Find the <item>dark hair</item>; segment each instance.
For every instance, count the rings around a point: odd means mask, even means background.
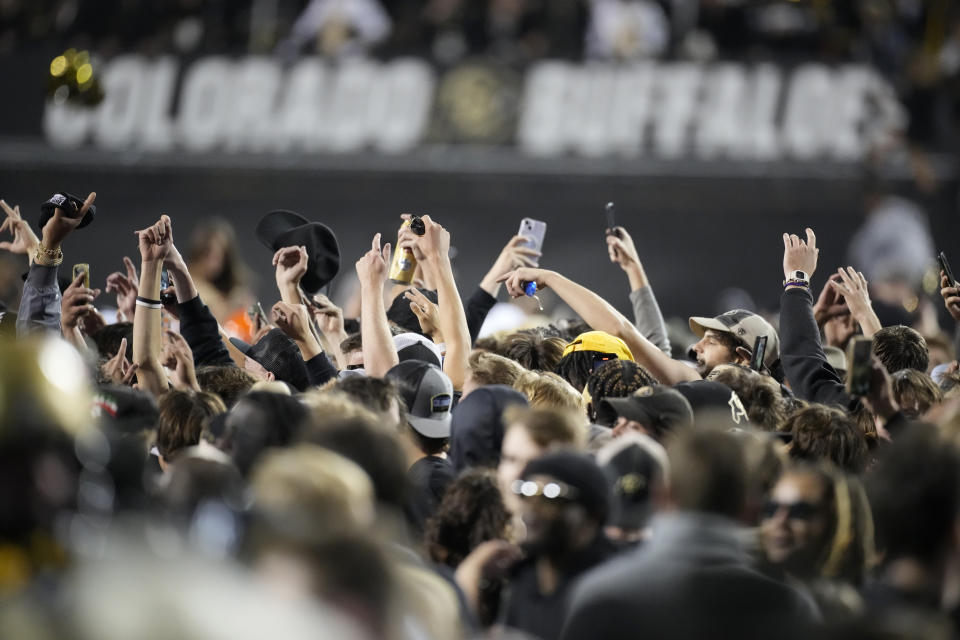
[[[400,395],[395,384],[390,379],[356,375],[338,380],[334,386],[335,389],[343,392],[363,406],[381,413],[390,412],[394,401],[402,406]]]
[[[362,350],[362,337],[360,332],[349,335],[340,344],[340,349],[345,354],[352,352]]]
[[[603,398],[620,398],[628,396],[641,387],[659,384],[658,380],[645,368],[630,360],[616,359],[605,363],[591,373],[587,380],[586,387],[591,399],[591,420],[596,419],[598,405]]]
[[[777,431],[781,429],[791,410],[784,398],[779,385],[773,378],[762,375],[747,367],[733,364],[715,366],[706,379],[723,383],[735,391],[746,409],[750,422],[765,431]]]
[[[681,510],[720,514],[735,519],[741,517],[745,508],[748,489],[748,471],[743,447],[734,434],[716,429],[679,431],[667,446],[670,463],[670,490],[674,501]]]
[[[404,296],[405,290],[394,298],[386,312],[388,321],[393,323],[400,327],[406,332],[411,332],[426,336],[423,332],[419,320],[410,307],[411,303]],[[438,299],[437,292],[421,288],[416,289],[433,303],[437,305]]]
[[[904,369],[915,369],[925,373],[929,364],[929,355],[925,339],[912,328],[902,325],[881,328],[873,337],[873,352],[891,374]]]
[[[123,339],[127,338],[127,345],[126,356],[128,360],[133,361],[133,326],[132,322],[120,322],[109,325],[107,325],[99,329],[90,336],[97,348],[99,355],[102,360],[108,360],[113,358],[116,354]]]
[[[271,447],[290,445],[309,412],[297,398],[281,394],[260,391],[249,393],[239,398],[227,417],[224,441],[224,449],[232,458],[242,474],[246,477],[257,459],[263,451]]]
[[[315,444],[335,452],[353,461],[367,473],[373,484],[377,502],[399,508],[403,507],[407,490],[407,460],[395,431],[382,428],[361,418],[351,418],[326,423],[321,427],[308,426],[299,435],[298,440]]]
[[[409,422],[404,421],[406,433],[412,438],[416,447],[422,452],[427,455],[437,455],[448,449],[450,437],[438,438],[434,438],[425,436],[417,431]]]
[[[566,344],[576,339],[576,337],[582,334],[594,330],[591,326],[579,318],[573,319],[567,319],[559,320],[543,329],[547,335],[555,335],[563,339]]]
[[[166,516],[182,524],[189,524],[200,507],[207,503],[214,502],[222,504],[237,513],[245,508],[245,482],[236,467],[228,462],[194,456],[183,456],[172,466],[169,481],[161,490],[160,497]]]
[[[894,395],[904,415],[911,418],[915,418],[924,413],[933,405],[942,401],[943,397],[942,391],[927,374],[913,369],[903,369],[892,374],[892,383]],[[905,407],[909,405],[917,404],[916,409],[912,406]]]
[[[845,471],[856,474],[862,472],[866,464],[868,450],[865,434],[844,411],[818,404],[812,404],[790,416],[784,424],[784,430],[793,434],[789,452],[791,458],[812,461],[828,461]]]
[[[586,385],[589,378],[593,371],[594,359],[598,352],[594,351],[574,351],[561,358],[556,367],[555,372],[566,380],[578,391],[582,391]]]
[[[255,377],[245,370],[231,364],[232,365],[208,365],[200,367],[196,370],[197,380],[202,390],[217,394],[224,402],[227,407],[231,408],[242,395],[246,393],[257,381]]]
[[[554,371],[562,357],[566,343],[561,337],[549,335],[544,330],[526,330],[512,334],[506,338],[502,346],[502,355],[514,360],[527,369],[533,371]]]
[[[942,561],[942,553],[953,537],[960,501],[960,457],[952,444],[940,438],[937,428],[923,423],[914,423],[905,429],[894,445],[884,448],[875,467],[866,479],[868,493],[873,510],[878,546],[886,563],[904,558],[914,558],[928,565]]]
[[[712,333],[716,342],[730,350],[731,356],[736,356],[736,349],[739,347],[744,347],[752,351],[752,347],[732,333],[723,331],[713,330]]]
[[[510,517],[493,473],[483,470],[468,470],[449,485],[434,515],[426,522],[425,545],[427,554],[432,561],[455,569],[469,553],[482,543],[491,540],[506,538]]]
[[[159,412],[156,444],[159,451],[166,461],[172,461],[177,453],[184,448],[198,444],[202,431],[211,418],[227,410],[221,399],[213,393],[172,390],[161,396],[158,404]]]
[[[241,260],[235,231],[230,222],[222,218],[214,217],[200,220],[191,235],[187,256],[187,262],[193,272],[196,267],[196,263],[204,258],[209,249],[210,242],[218,235],[224,239],[224,260],[220,273],[215,275],[209,282],[222,294],[228,294],[235,288],[244,284],[248,278],[247,269]]]

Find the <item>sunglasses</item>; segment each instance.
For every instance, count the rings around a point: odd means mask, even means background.
[[[592,370],[595,371],[602,366],[608,362],[614,360],[618,360],[618,355],[611,353],[601,353],[595,356],[593,361]]]
[[[540,496],[552,500],[571,500],[577,498],[578,492],[575,488],[559,481],[541,482],[530,480],[517,479],[511,484],[511,489],[514,494],[527,498]]]
[[[764,506],[762,512],[763,519],[771,519],[782,509],[786,510],[788,519],[793,520],[809,521],[819,512],[819,508],[812,503],[801,501],[790,503],[785,503],[774,501],[767,501]]]

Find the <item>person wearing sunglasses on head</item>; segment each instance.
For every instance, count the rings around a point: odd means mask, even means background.
[[[764,507],[761,519],[760,537],[769,570],[812,596],[826,621],[843,621],[862,612],[863,603],[857,591],[862,585],[865,574],[875,556],[872,517],[863,487],[858,479],[826,464],[794,466],[786,470],[775,485]]]

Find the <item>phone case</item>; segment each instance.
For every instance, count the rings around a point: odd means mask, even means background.
[[[528,238],[525,246],[536,250],[542,252],[542,249],[547,226],[545,222],[528,218],[523,218],[520,223],[520,227],[518,234]]]

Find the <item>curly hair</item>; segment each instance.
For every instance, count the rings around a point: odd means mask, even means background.
[[[485,470],[471,470],[464,473],[450,484],[435,513],[427,522],[424,542],[427,554],[433,562],[456,568],[471,551],[484,542],[496,539],[506,539],[510,520],[510,515],[505,505],[493,473]]]
[[[618,398],[628,396],[641,387],[659,384],[658,380],[647,370],[633,361],[617,359],[609,361],[592,372],[587,379],[586,387],[591,400],[589,416],[594,421],[598,420],[597,409],[601,400],[608,397]]]
[[[864,432],[847,413],[838,409],[817,404],[812,404],[790,416],[784,424],[784,431],[789,431],[793,436],[789,452],[792,459],[814,461],[829,461],[846,472],[856,474],[861,473],[867,464],[868,446]]]
[[[778,431],[787,419],[791,408],[784,399],[779,385],[773,378],[762,375],[749,368],[732,364],[730,365],[719,365],[712,370],[707,379],[723,383],[735,391],[744,405],[751,423],[765,431]]]

